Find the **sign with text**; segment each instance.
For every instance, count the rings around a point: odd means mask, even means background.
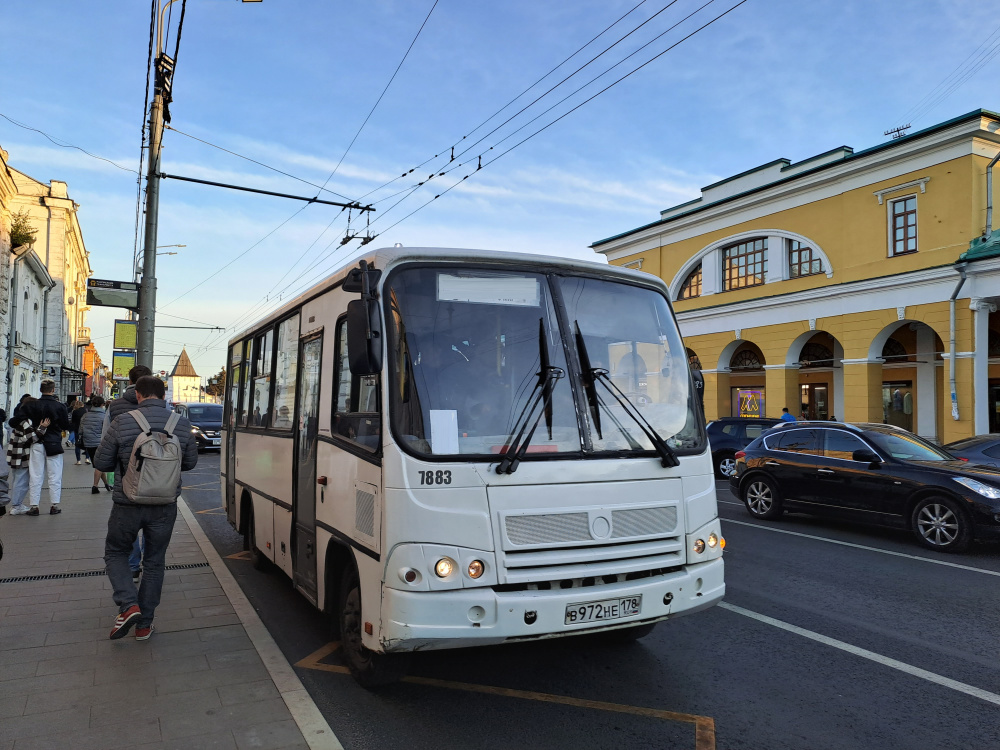
[[[139,284],[134,282],[106,280],[90,278],[87,282],[87,304],[94,306],[110,306],[137,310],[139,305]]]
[[[137,321],[123,320],[114,320],[114,349],[133,350],[137,349]]]
[[[113,353],[112,366],[112,377],[116,380],[129,380],[129,372],[136,364],[136,353],[133,351],[130,352],[116,351]]]
[[[739,418],[760,418],[764,416],[764,395],[762,391],[758,390],[741,390],[738,392],[739,404]]]

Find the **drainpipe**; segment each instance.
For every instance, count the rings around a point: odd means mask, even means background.
[[[984,239],[988,239],[992,231],[992,221],[993,203],[992,196],[993,192],[992,177],[992,169],[1000,159],[1000,151],[989,163],[986,169],[986,194],[987,198],[986,215],[986,223]]]
[[[954,266],[961,276],[949,300],[950,329],[949,352],[949,377],[951,401],[951,412],[953,420],[958,421],[960,417],[956,388],[955,361],[956,357],[955,306],[955,301],[966,280],[966,263],[959,263]]]
[[[13,366],[15,333],[17,329],[16,320],[17,313],[18,277],[18,266],[24,255],[16,252],[24,247],[12,249],[13,256],[11,303],[9,312],[10,320],[8,335],[7,370],[7,413],[12,415],[14,402],[13,389]]]

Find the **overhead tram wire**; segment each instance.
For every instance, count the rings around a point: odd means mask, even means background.
[[[38,133],[55,145],[64,148],[77,150],[92,158],[105,162],[123,171],[134,173],[138,174],[136,170],[123,166],[112,160],[94,154],[86,150],[81,147],[51,136],[46,132],[13,119],[6,114],[0,113],[1,117],[16,126],[24,129]]]
[[[339,169],[347,155],[360,135],[373,113],[385,95],[408,56],[437,5],[440,0],[434,0],[433,4],[392,75],[366,117],[357,131],[335,167],[323,184],[323,189],[327,185]]]
[[[608,86],[603,89],[596,94],[589,98],[558,118],[532,134],[518,143],[513,146],[509,149],[488,162],[487,161],[487,165],[491,163],[497,159],[504,155],[518,146],[529,140],[536,135],[546,129],[560,120],[569,114],[593,99],[594,98],[615,85],[631,75],[632,73],[636,72],[643,67],[672,49],[684,41],[700,31],[710,25],[724,16],[736,8],[743,4],[747,0],[741,0],[741,2],[733,6],[729,9],[723,13],[713,19],[689,34],[673,45],[672,45],[662,52],[655,56],[649,60],[615,81]],[[394,227],[411,216],[415,213],[428,205],[442,195],[448,192],[470,176],[471,176],[471,172],[470,175],[466,175],[464,178],[448,188],[443,192],[432,199],[426,203],[420,206],[410,213],[394,223],[390,226],[380,232],[379,234],[383,233]],[[579,89],[578,88],[576,94],[580,89],[584,88],[589,85],[602,76],[607,74],[611,70],[623,61],[621,61],[614,66],[605,70],[601,75],[596,77]],[[290,282],[288,286],[287,284],[285,289],[280,292],[282,298],[286,297],[285,291],[286,293],[287,288],[293,284],[301,278],[306,273],[304,272]],[[704,4],[691,14],[690,14],[684,19],[679,23],[681,23],[685,20],[706,7],[715,0],[709,0],[709,2]],[[386,212],[381,213],[379,217],[377,217],[375,221],[377,222],[384,217],[386,213],[400,203],[402,201],[399,201],[388,209]],[[411,195],[416,189],[420,187],[419,184],[399,192],[406,192]],[[252,306],[252,308],[258,308],[262,305],[266,305],[266,300],[262,300],[256,304],[258,305]],[[327,266],[328,267],[332,267],[336,264],[332,256]],[[307,287],[316,282],[312,280],[308,280],[302,287]],[[600,37],[604,33],[603,31],[601,35],[600,33],[595,39]],[[676,24],[670,28],[673,29],[678,25]],[[655,38],[660,38],[664,35],[662,34]],[[640,50],[648,45],[649,43],[645,44]],[[362,197],[362,199],[368,195],[372,194],[369,193]],[[608,27],[609,29],[616,24],[612,24],[612,25]],[[547,75],[539,80],[544,80]],[[584,48],[589,45],[585,45],[580,49]],[[561,66],[561,63],[560,66],[556,66],[554,70]],[[633,54],[628,57],[634,56],[635,53],[631,53]],[[572,54],[567,60],[574,56]],[[587,66],[583,66],[579,69],[582,69]],[[489,150],[482,152],[485,154]],[[670,5],[674,5],[673,1]],[[520,97],[516,97],[514,101]],[[498,111],[502,111],[503,107]],[[618,21],[614,22],[618,24]],[[340,262],[338,259],[336,262]],[[314,279],[317,277],[314,275]],[[245,316],[239,316],[242,318]],[[492,119],[491,117],[487,119]],[[389,182],[385,184],[390,184]],[[380,202],[379,200],[375,202]],[[562,100],[565,101],[565,98]],[[530,86],[528,90],[530,90]],[[408,195],[405,197],[409,197]],[[629,14],[624,14],[627,15]],[[666,33],[668,32],[663,32]],[[629,58],[624,58],[627,59]],[[380,199],[383,200],[385,199]]]
[[[569,110],[494,157],[486,163],[450,186],[444,191],[415,209],[411,212],[388,227],[380,231],[376,236],[383,234],[404,221],[462,183],[475,173],[488,166],[549,128],[605,92],[651,63],[701,31],[730,13],[749,0],[740,0],[736,4],[696,29],[653,57],[575,106]],[[702,8],[714,1],[710,0]],[[385,213],[379,216],[384,217]]]
[[[968,65],[972,73],[976,72],[992,58],[991,56],[977,65],[973,60],[978,56],[980,59],[994,50],[1000,51],[996,45],[999,40],[992,40],[1000,31],[1000,25],[949,74],[906,112],[899,122],[907,122],[920,117],[930,108],[950,94],[958,86],[952,87],[952,79],[956,79],[965,73]],[[992,45],[985,52],[981,52],[987,44]],[[939,92],[940,88],[945,90]]]
[[[454,148],[496,117],[581,52],[648,1],[649,0],[642,0],[591,39],[522,91],[450,146],[444,149],[439,153],[444,153]],[[392,179],[362,196],[362,199],[388,186],[421,168],[437,158],[441,154],[436,154],[397,177]]]
[[[440,0],[435,0],[427,15],[411,41],[406,51],[390,78],[336,165],[324,182],[318,189],[321,192],[337,172],[350,151],[399,72],[437,5]],[[310,246],[314,246],[322,236],[329,228],[329,224]],[[293,266],[299,263],[306,253],[303,253]]]

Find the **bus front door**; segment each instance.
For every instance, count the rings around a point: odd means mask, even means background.
[[[303,340],[300,345],[296,431],[296,465],[293,540],[294,570],[293,581],[298,588],[315,602],[317,598],[316,533],[316,468],[322,346],[322,334]]]

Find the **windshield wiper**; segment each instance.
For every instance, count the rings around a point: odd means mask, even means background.
[[[555,382],[566,374],[562,368],[551,366],[543,319],[539,319],[539,347],[540,369],[537,374],[538,378],[524,408],[518,418],[511,433],[505,442],[506,446],[503,457],[495,470],[499,474],[511,474],[516,470],[527,449],[543,415],[545,416],[549,439],[552,440],[552,396]],[[543,409],[538,410],[539,403]]]
[[[612,381],[606,368],[592,367],[584,338],[578,323],[575,322],[576,340],[585,388],[598,436],[602,440],[599,417],[600,406],[604,405],[597,393],[596,383],[600,382],[639,427],[654,446],[664,468],[677,467],[679,463],[676,454],[626,396]],[[642,448],[615,418],[609,409],[608,414],[615,422],[634,450],[638,450]]]

